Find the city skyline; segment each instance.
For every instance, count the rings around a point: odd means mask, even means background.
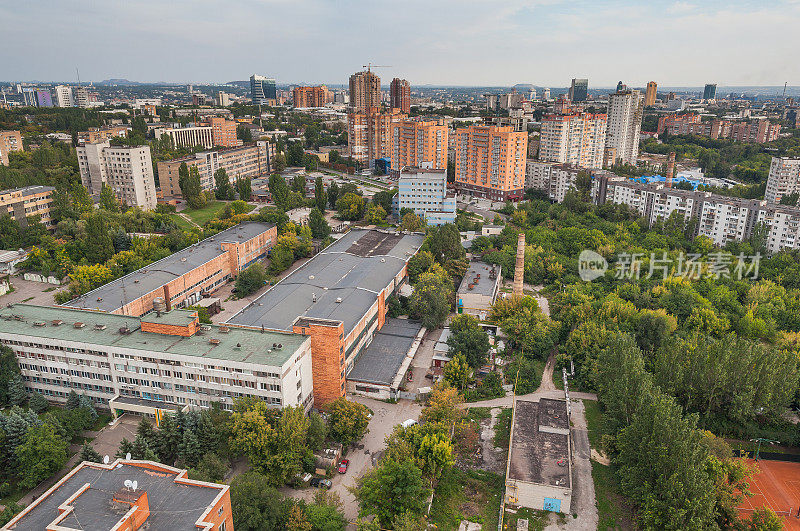
[[[574,77],[589,78],[589,88],[613,87],[619,79],[637,88],[654,79],[662,86],[702,86],[710,82],[726,86],[778,86],[790,80],[792,51],[800,44],[800,37],[793,31],[800,19],[800,2],[788,0],[767,6],[748,1],[691,3],[683,1],[663,1],[642,5],[622,0],[597,4],[558,1],[460,2],[445,0],[434,4],[411,1],[401,13],[387,2],[330,4],[315,0],[289,3],[277,0],[252,4],[233,2],[217,13],[211,3],[159,3],[150,0],[123,4],[76,2],[66,5],[50,2],[0,7],[0,24],[8,59],[2,75],[10,80],[47,80],[76,81],[76,66],[85,82],[121,78],[142,82],[196,82],[244,80],[254,71],[277,79],[279,83],[319,83],[342,84],[367,61],[392,67],[375,69],[387,82],[398,76],[418,86],[504,86],[527,82],[542,86],[563,87]],[[113,26],[115,41],[130,46],[100,46]],[[317,50],[335,48],[338,53],[311,61]],[[235,38],[226,39],[220,28],[236,28]],[[392,20],[392,24],[374,24],[375,20]],[[60,53],[52,54],[54,42]],[[351,31],[361,24],[362,32]]]

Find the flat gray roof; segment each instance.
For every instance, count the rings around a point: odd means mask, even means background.
[[[459,287],[458,292],[460,294],[464,293],[481,295],[490,297],[494,295],[500,273],[499,267],[495,267],[496,275],[493,279],[490,276],[493,266],[483,262],[471,261]],[[473,284],[473,288],[469,289],[469,284]],[[480,274],[480,278],[476,280],[477,274]]]
[[[539,402],[517,400],[514,415],[514,421],[509,459],[509,477],[514,480],[566,488],[571,488],[569,441],[569,424],[566,401],[542,398]]]
[[[221,242],[243,242],[253,238],[275,226],[273,224],[258,222],[245,222],[225,230],[118,279],[108,283],[64,304],[67,307],[113,312],[126,304],[162,287],[169,282],[187,273],[219,256],[224,252],[221,247]]]
[[[14,334],[98,345],[167,353],[213,360],[222,360],[280,367],[303,345],[309,336],[278,331],[226,327],[210,325],[210,331],[201,331],[190,337],[175,336],[142,331],[140,327],[141,318],[100,312],[23,304],[15,304],[0,308],[0,333]],[[186,320],[190,310],[173,310],[157,316],[152,313],[145,318],[146,322],[173,324]],[[272,349],[273,343],[282,345],[281,349]],[[84,323],[83,327],[76,328],[74,323]],[[219,340],[217,344],[210,343],[211,338]],[[121,328],[126,328],[128,333],[120,333]],[[62,324],[54,325],[59,320]]]
[[[127,464],[122,464],[109,470],[93,466],[83,466],[47,497],[34,507],[12,528],[16,531],[42,531],[59,515],[58,507],[87,483],[91,486],[71,502],[75,510],[59,525],[72,529],[101,530],[111,529],[129,510],[129,506],[115,503],[112,498],[116,492],[123,488],[125,480],[138,481],[137,492],[147,492],[150,514],[144,527],[152,531],[172,531],[197,529],[195,523],[221,492],[222,486],[218,488],[175,483],[176,473],[160,470],[156,473],[148,469]]]
[[[419,322],[405,319],[388,318],[382,328],[375,335],[370,345],[360,353],[347,377],[348,380],[390,386],[422,326]]]
[[[54,191],[55,187],[43,185],[31,185],[33,186],[22,187],[4,190],[0,191],[0,193],[9,193],[14,192],[21,191],[24,193],[20,194],[24,197],[35,194],[50,191]]]
[[[350,332],[375,302],[380,291],[385,288],[417,251],[424,241],[424,236],[420,234],[400,234],[375,230],[353,229],[298,269],[283,279],[231,318],[227,323],[290,330],[297,317],[319,318],[343,322],[345,335]]]

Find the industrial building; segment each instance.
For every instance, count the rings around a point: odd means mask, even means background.
[[[146,529],[151,531],[206,530],[233,531],[234,527],[229,489],[228,485],[203,482],[189,479],[186,471],[154,462],[119,459],[106,465],[84,461],[11,520],[2,530],[58,530],[62,531],[83,529],[106,530],[127,530]]]
[[[407,261],[418,251],[424,240],[423,234],[403,234],[373,230],[354,229],[279,282],[230,319],[228,324],[284,330],[311,336],[313,363],[314,400],[318,407],[345,395],[346,376],[352,369],[361,352],[368,346],[386,321],[387,299],[407,281]]]
[[[506,475],[505,505],[557,512],[567,514],[571,513],[572,485],[572,468],[570,427],[568,407],[565,400],[542,398],[538,401],[516,400],[513,412],[509,452]]]
[[[497,267],[493,265],[489,265],[482,262],[471,261],[457,292],[457,312],[469,314],[482,320],[486,320],[499,292],[501,276]]]
[[[66,307],[95,310],[110,313],[134,316],[141,316],[153,310],[153,299],[162,298],[167,309],[178,308],[194,304],[239,273],[257,260],[264,258],[277,239],[277,227],[272,224],[257,222],[245,222],[223,231],[87,293],[65,304]]]

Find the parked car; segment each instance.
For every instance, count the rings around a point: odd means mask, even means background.
[[[349,459],[342,459],[340,463],[338,468],[338,472],[341,474],[345,474],[348,468],[349,463]]]
[[[330,480],[323,478],[316,477],[311,480],[310,485],[311,487],[324,488],[331,488],[332,484]]]

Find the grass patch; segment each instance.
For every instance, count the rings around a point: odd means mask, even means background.
[[[187,231],[191,231],[197,228],[178,214],[171,214],[170,217],[171,219],[180,230]]]
[[[552,378],[555,387],[560,390],[564,390],[563,370],[554,368]],[[572,387],[569,388],[572,389]]]
[[[592,473],[595,489],[596,504],[598,508],[598,530],[619,530],[636,529],[634,512],[619,493],[619,485],[612,467],[592,461]]]
[[[493,443],[496,448],[502,448],[507,450],[509,446],[511,426],[512,408],[505,408],[498,414],[496,423],[494,427],[495,435],[494,433]]]
[[[201,226],[216,216],[219,211],[225,206],[225,203],[221,201],[211,201],[203,207],[199,209],[187,209],[181,212],[187,215],[197,224]]]
[[[491,416],[491,408],[487,407],[473,407],[468,409],[467,413],[466,420],[479,422],[480,420],[490,418]]]
[[[108,414],[104,414],[100,413],[89,431],[99,431],[111,422],[112,416]]]
[[[497,526],[501,501],[504,495],[505,483],[503,476],[485,471],[464,471],[457,468],[451,468],[442,477],[437,487],[428,522],[435,524],[438,530],[457,530],[461,519],[479,523],[487,530],[496,530]]]
[[[35,297],[32,296],[27,298],[22,301],[24,303],[34,299]]]
[[[599,450],[602,433],[602,413],[600,410],[599,404],[595,401],[587,400],[583,400],[588,436],[591,447]]]
[[[507,511],[504,516],[504,529],[516,529],[519,518],[528,519],[528,527],[529,531],[543,531],[549,522],[549,511],[544,511],[521,507],[514,513]]]
[[[41,291],[45,292],[51,292],[57,289],[57,287],[53,286],[47,288]]]

